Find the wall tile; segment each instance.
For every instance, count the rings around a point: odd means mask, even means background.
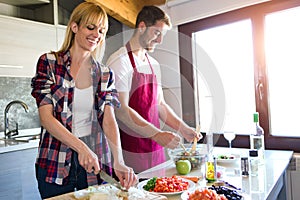
[[[22,101],[28,105],[29,111],[26,113],[24,109],[21,105],[17,104],[12,105],[9,110],[8,114],[9,120],[9,130],[16,129],[16,123],[18,123],[19,129],[37,128],[41,126],[39,120],[37,107],[34,99],[31,95],[31,78],[25,77],[0,77],[0,123],[0,131],[4,131],[4,110],[8,103],[14,100],[18,100]]]

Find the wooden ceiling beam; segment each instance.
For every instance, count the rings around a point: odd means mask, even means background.
[[[166,0],[85,0],[88,1],[96,2],[99,4],[106,10],[107,14],[124,24],[132,28],[134,28],[137,14],[142,8],[143,6],[148,5],[162,5],[166,3]]]

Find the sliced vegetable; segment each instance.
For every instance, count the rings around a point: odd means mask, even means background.
[[[166,192],[178,192],[183,191],[188,189],[189,184],[188,182],[183,180],[183,179],[176,176],[171,176],[173,177],[163,177],[159,178],[155,177],[149,180],[145,186],[142,188],[150,192],[161,192],[159,193]],[[154,188],[153,186],[154,184]]]
[[[148,191],[152,191],[154,188],[156,183],[157,177],[154,177],[152,178],[148,181],[146,185],[142,186],[144,187],[142,188]]]
[[[236,158],[232,155],[220,155],[219,154],[218,159],[233,159]]]

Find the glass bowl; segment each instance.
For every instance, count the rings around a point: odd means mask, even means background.
[[[184,144],[186,151],[181,147],[180,146],[174,149],[168,149],[168,154],[171,160],[172,159],[174,161],[175,165],[178,160],[189,160],[191,164],[192,168],[192,170],[195,169],[201,169],[205,163],[207,159],[207,155],[205,147],[203,144],[197,144],[197,147],[195,152],[191,152],[191,150],[192,144]]]

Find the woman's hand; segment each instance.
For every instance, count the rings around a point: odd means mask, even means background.
[[[127,190],[132,186],[134,186],[137,182],[138,178],[136,174],[134,172],[132,168],[126,166],[125,164],[121,163],[115,163],[114,166],[114,170],[116,175],[119,179],[122,186],[126,188]]]
[[[84,144],[80,151],[78,151],[78,156],[79,164],[89,173],[93,172],[96,174],[98,174],[100,172],[100,168],[99,164],[98,157],[95,153]]]

